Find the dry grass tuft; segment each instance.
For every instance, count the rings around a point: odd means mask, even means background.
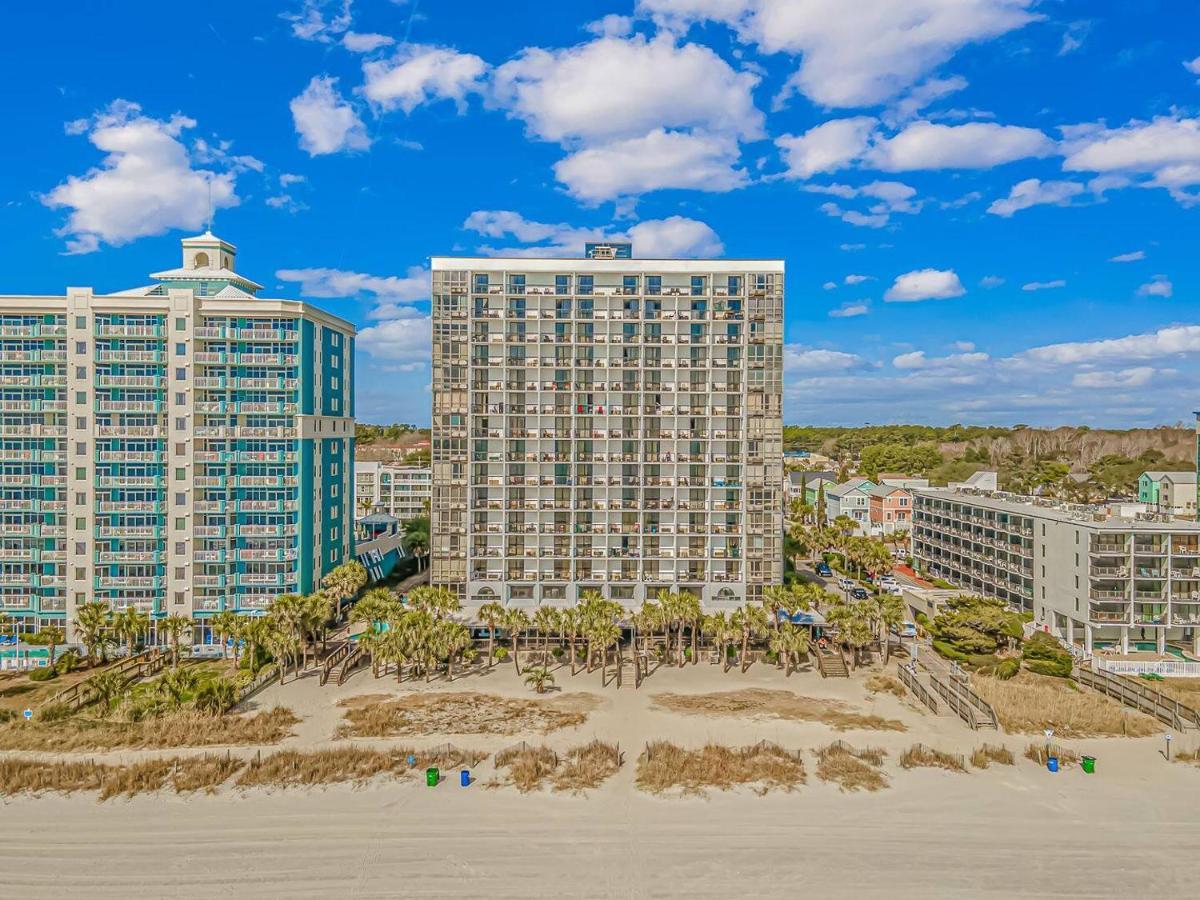
[[[866,680],[865,685],[868,691],[873,694],[878,693],[890,693],[901,699],[907,697],[908,691],[898,679],[885,673],[877,673],[872,675]]]
[[[535,747],[524,744],[517,748],[510,748],[496,754],[494,762],[497,769],[504,768],[508,770],[508,783],[523,793],[540,790],[544,782],[553,776],[558,766],[558,758],[556,753],[548,747],[542,746]]]
[[[179,794],[203,789],[212,792],[242,766],[241,761],[227,757],[204,756],[149,760],[125,765],[114,765],[92,762],[58,762],[16,757],[0,760],[0,796],[24,793],[98,791],[100,800],[161,791],[169,785]]]
[[[409,695],[394,700],[365,702],[359,697],[341,703],[347,710],[343,724],[338,728],[335,737],[386,737],[404,735],[455,734],[491,734],[506,735],[527,732],[546,733],[580,725],[587,719],[587,712],[595,698],[586,699],[579,696],[542,701],[517,699],[477,693],[431,692]]]
[[[655,741],[648,744],[638,761],[636,783],[641,790],[657,795],[678,787],[685,794],[704,795],[708,787],[727,791],[738,785],[754,785],[760,795],[772,789],[792,790],[807,781],[801,754],[787,751],[775,744],[765,742],[749,747],[733,748],[710,744],[698,750],[688,750],[666,741]]]
[[[843,791],[855,791],[861,789],[872,792],[888,787],[888,779],[880,770],[887,752],[879,748],[867,748],[860,750],[839,741],[817,750],[818,761],[817,776],[823,781],[837,783]]]
[[[252,715],[229,715],[214,717],[188,713],[130,723],[76,716],[52,722],[21,723],[0,729],[0,750],[44,751],[48,752],[103,751],[115,749],[159,749],[224,745],[270,745],[290,736],[292,727],[300,721],[291,710],[280,707]]]
[[[906,727],[901,721],[857,712],[853,706],[840,701],[802,696],[789,691],[750,688],[736,691],[690,695],[660,693],[652,697],[653,706],[676,713],[712,716],[746,716],[798,721],[812,721],[824,723],[838,731],[855,730],[878,730],[905,731]]]
[[[349,782],[360,784],[380,775],[399,777],[409,770],[406,750],[381,751],[355,747],[310,751],[279,751],[251,764],[236,781],[238,787],[297,787]]]
[[[1051,743],[1048,753],[1046,743],[1033,742],[1028,745],[1023,756],[1041,766],[1047,766],[1049,756],[1054,756],[1058,758],[1060,767],[1064,768],[1070,765],[1079,763],[1080,757],[1076,751]]]
[[[1115,736],[1145,737],[1158,733],[1161,729],[1155,720],[1138,712],[1126,709],[1117,702],[1098,693],[1081,688],[1066,679],[1042,676],[1023,670],[1018,676],[1006,681],[978,675],[972,679],[972,688],[994,708],[1001,725],[1010,733],[1039,734],[1048,728],[1064,738]]]
[[[986,769],[993,763],[1000,765],[1015,765],[1015,759],[1011,750],[1004,746],[985,743],[973,751],[970,758],[971,766],[978,769]]]
[[[900,757],[900,764],[902,768],[909,769],[921,767],[940,768],[957,772],[967,772],[962,754],[953,754],[927,747],[921,744],[916,744],[904,751]]]
[[[1176,762],[1190,764],[1200,765],[1200,751],[1181,751],[1172,755],[1172,760]]]
[[[594,740],[590,743],[570,749],[561,761],[560,767],[553,780],[553,790],[580,793],[585,790],[597,788],[621,768],[621,753],[616,745]]]

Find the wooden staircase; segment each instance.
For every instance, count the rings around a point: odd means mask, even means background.
[[[362,647],[355,644],[346,654],[332,669],[329,676],[338,686],[342,686],[354,669],[366,663],[368,658]]]
[[[832,677],[849,678],[849,673],[844,659],[839,648],[830,646],[822,648],[815,642],[810,642],[810,652],[816,660],[819,671],[823,678]]]
[[[636,654],[631,652],[630,654],[622,654],[620,664],[617,670],[616,684],[618,688],[628,688],[635,689],[640,686],[640,676]]]

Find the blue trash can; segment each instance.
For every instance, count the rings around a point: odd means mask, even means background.
[[[1048,758],[1047,767],[1051,773],[1056,773],[1059,769],[1059,759],[1052,756]]]
[[[463,787],[469,787],[471,780],[469,770],[463,769],[460,773],[460,785]]]

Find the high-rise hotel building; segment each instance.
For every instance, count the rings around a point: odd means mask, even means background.
[[[432,580],[457,591],[469,610],[494,599],[514,606],[569,605],[590,589],[633,608],[662,589],[692,592],[710,610],[761,598],[763,586],[782,581],[782,318],[784,266],[780,260],[634,259],[627,244],[589,245],[583,259],[433,258]]]
[[[204,620],[221,609],[257,614],[278,594],[313,590],[324,573],[353,555],[353,326],[304,303],[257,298],[260,286],[236,272],[234,246],[208,233],[183,240],[182,267],[152,275],[153,284],[102,296],[87,288],[69,288],[65,296],[0,296],[0,607],[25,630],[72,621],[77,605],[99,599],[117,610],[134,605],[159,618],[176,613],[197,618],[196,642],[209,639]]]

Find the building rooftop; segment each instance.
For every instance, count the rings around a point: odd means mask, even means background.
[[[1197,473],[1194,471],[1148,471],[1143,473],[1143,476],[1147,476],[1156,481],[1162,480],[1168,478],[1174,483],[1180,484],[1197,483]]]
[[[431,260],[432,271],[466,269],[484,271],[613,273],[630,272],[669,273],[694,273],[698,271],[742,274],[747,272],[784,273],[783,259],[677,259],[623,258],[610,259],[566,257],[475,257],[433,256]]]
[[[1006,513],[1037,518],[1103,530],[1136,530],[1174,532],[1183,531],[1200,533],[1200,523],[1151,514],[1133,516],[1113,514],[1108,506],[1098,505],[1073,504],[1051,499],[999,492],[991,492],[945,488],[919,488],[913,490],[914,496],[958,502]]]

